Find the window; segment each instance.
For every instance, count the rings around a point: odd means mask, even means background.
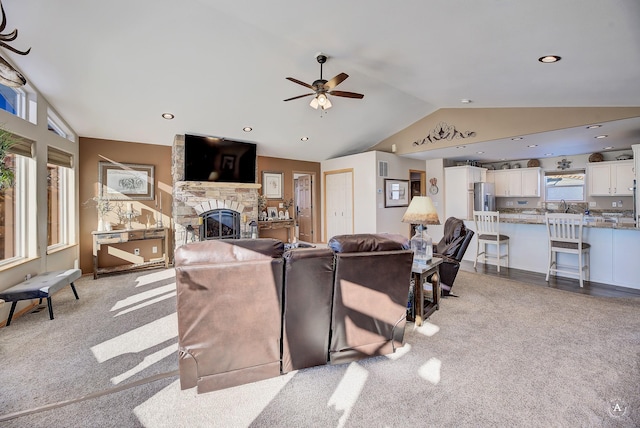
[[[8,112],[18,117],[25,118],[25,101],[26,99],[24,91],[20,89],[8,87],[0,84],[0,109]]]
[[[576,170],[578,171],[545,172],[545,191],[546,201],[578,201],[583,202],[585,199],[585,170]]]
[[[27,216],[27,202],[30,196],[33,198],[35,192],[29,192],[27,176],[30,174],[29,165],[34,161],[30,158],[13,153],[9,153],[5,158],[6,165],[14,168],[15,180],[13,187],[0,190],[0,265],[8,263],[27,256]]]
[[[48,130],[58,135],[71,141],[74,141],[74,134],[69,130],[61,119],[57,115],[52,109],[48,109],[47,116],[47,124]]]
[[[47,239],[48,251],[68,244],[71,242],[70,232],[72,228],[71,221],[71,195],[73,190],[72,179],[72,155],[49,146],[48,151],[47,176]]]

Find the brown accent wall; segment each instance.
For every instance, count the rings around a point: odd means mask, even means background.
[[[93,267],[92,254],[92,237],[91,232],[97,230],[98,216],[93,205],[84,203],[97,195],[98,185],[98,162],[108,160],[128,163],[154,165],[156,193],[162,192],[162,206],[164,225],[173,228],[172,215],[172,186],[171,165],[172,147],[158,145],[80,137],[79,142],[79,199],[81,204],[79,217],[80,231],[80,267],[85,274],[92,272]],[[258,156],[257,164],[258,168],[257,182],[262,183],[262,171],[284,173],[284,195],[286,199],[293,198],[293,173],[315,174],[314,189],[314,226],[315,236],[319,237],[319,213],[321,189],[320,176],[320,163]],[[160,245],[153,241],[147,243],[139,242],[122,245],[118,247],[133,253],[133,248],[140,248],[141,254],[146,257],[153,257],[158,255],[150,255],[151,247]],[[143,214],[133,226],[143,227],[146,220],[146,213],[155,213],[155,201],[135,201],[141,205]],[[107,255],[101,257],[100,266],[113,266],[123,263],[120,259]],[[286,229],[263,232],[261,236],[286,240]],[[275,206],[281,201],[270,200],[268,205]],[[169,248],[173,249],[173,242],[169,242]],[[172,261],[173,255],[169,254]]]
[[[162,203],[163,223],[165,227],[174,227],[171,218],[172,195],[171,158],[172,146],[166,146],[79,137],[79,199],[80,203],[79,218],[80,267],[85,275],[93,271],[92,252],[92,237],[91,232],[97,229],[98,218],[94,205],[84,203],[98,194],[98,161],[111,161],[150,165],[155,165],[155,195],[162,193]],[[146,222],[146,216],[156,213],[156,201],[135,201],[135,209],[143,214],[131,223],[133,227],[144,227]],[[146,242],[139,241],[120,245],[123,250],[133,252],[133,248],[139,248],[143,257],[158,257],[162,254],[151,254],[151,246],[158,246],[161,253],[160,241],[154,241]],[[101,256],[100,266],[112,266],[124,263],[121,260],[109,255]],[[170,253],[170,259],[174,260],[171,251],[173,244],[170,239],[169,245]],[[172,230],[168,236],[173,236]]]
[[[321,240],[319,224],[320,214],[321,186],[320,174],[321,168],[321,164],[317,162],[313,162],[258,156],[257,168],[258,172],[257,181],[262,184],[262,172],[280,172],[284,173],[284,189],[283,193],[284,199],[291,199],[294,195],[294,173],[303,173],[314,174],[313,193],[313,218],[314,242],[318,242]],[[260,237],[270,237],[282,240],[286,242],[287,238],[287,233],[285,229],[260,231]],[[279,202],[283,202],[283,200],[269,200],[267,205],[277,207]]]

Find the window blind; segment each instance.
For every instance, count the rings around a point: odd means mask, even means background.
[[[72,168],[73,164],[73,156],[68,153],[52,147],[48,147],[47,154],[47,162],[54,165],[68,168]]]

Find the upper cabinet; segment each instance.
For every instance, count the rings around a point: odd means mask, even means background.
[[[487,181],[495,183],[495,191],[496,197],[540,197],[540,167],[535,168],[527,168],[503,170],[495,170],[487,172]]]
[[[589,196],[633,196],[632,186],[635,176],[633,160],[626,160],[624,161],[616,161],[592,163],[588,164],[587,171],[589,190]]]

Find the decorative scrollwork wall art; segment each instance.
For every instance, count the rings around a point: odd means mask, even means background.
[[[441,122],[432,130],[431,130],[427,136],[421,140],[415,141],[413,143],[414,147],[428,143],[434,143],[441,140],[448,140],[450,141],[457,138],[464,138],[473,137],[477,134],[473,131],[468,131],[462,132],[457,130],[454,125],[449,125],[445,122]]]
[[[557,162],[558,166],[557,168],[562,170],[569,169],[571,166],[571,162],[573,161],[568,160],[565,158],[560,161]]]

